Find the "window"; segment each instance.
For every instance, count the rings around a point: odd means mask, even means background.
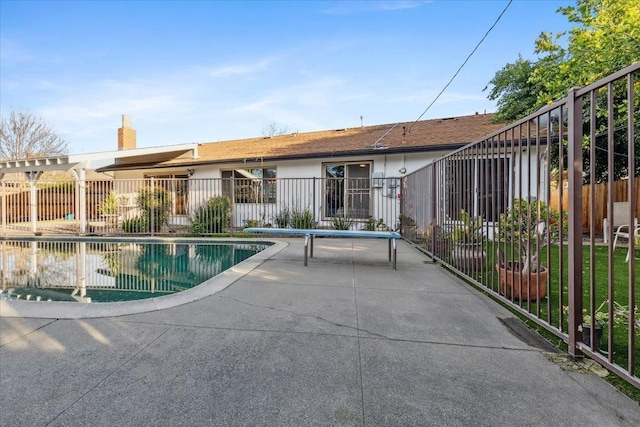
[[[277,193],[276,188],[276,168],[253,168],[249,169],[238,169],[227,171],[222,171],[223,185],[223,193],[231,198],[236,203],[275,203]]]
[[[157,186],[164,189],[170,196],[172,207],[172,215],[185,215],[187,212],[189,180],[187,175],[159,175],[153,177]]]
[[[324,195],[325,205],[323,210],[325,218],[342,217],[346,217],[354,219],[368,219],[371,215],[371,209],[370,205],[371,195],[371,162],[356,162],[352,163],[339,163],[323,164],[325,184],[324,187]]]
[[[504,212],[506,207],[505,200],[505,193],[509,179],[510,163],[509,159],[501,158],[469,158],[465,159],[454,159],[447,162],[446,178],[446,194],[449,217],[453,219],[460,219],[460,213],[462,209],[474,216],[481,215],[485,220],[493,222],[499,220],[499,214]]]

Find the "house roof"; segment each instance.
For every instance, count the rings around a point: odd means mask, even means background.
[[[100,169],[101,171],[150,167],[161,167],[188,166],[204,164],[293,159],[300,158],[333,157],[401,152],[411,152],[455,149],[482,138],[502,128],[505,124],[492,122],[493,114],[476,114],[476,115],[372,126],[324,131],[290,134],[266,137],[203,143],[198,146],[198,158],[176,158],[153,164],[135,163],[111,165]]]

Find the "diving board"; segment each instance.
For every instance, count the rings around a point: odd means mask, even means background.
[[[370,238],[383,238],[389,240],[389,261],[392,261],[392,268],[396,271],[397,249],[396,240],[401,238],[400,233],[388,231],[344,230],[318,229],[299,229],[277,228],[248,227],[243,230],[244,232],[289,235],[299,235],[304,236],[304,266],[307,266],[308,257],[313,257],[313,236],[339,237]]]

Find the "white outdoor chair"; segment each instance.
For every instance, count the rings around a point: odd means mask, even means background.
[[[610,225],[609,218],[605,218],[603,222],[604,243],[608,243],[609,233],[610,226],[613,230],[613,236],[614,238],[613,245],[614,250],[619,237],[629,239],[631,235],[632,230],[638,228],[638,219],[634,217],[634,222],[633,226],[630,225],[628,213],[630,207],[629,202],[613,202],[613,215],[610,216],[614,219]]]
[[[640,238],[640,227],[636,227],[634,231],[633,238],[637,242]],[[625,261],[628,262],[631,256],[631,245],[629,245],[629,247]],[[631,242],[631,239],[627,232],[627,236],[626,236]],[[626,233],[620,233],[621,237],[625,237],[624,234]],[[615,240],[614,242],[614,250],[615,248]],[[638,246],[639,245],[636,245],[636,250]]]

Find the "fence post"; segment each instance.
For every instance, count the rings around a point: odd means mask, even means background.
[[[636,163],[635,154],[635,142],[634,115],[632,106],[635,105],[634,100],[634,74],[630,72],[627,76],[627,95],[628,105],[627,109],[628,147],[628,170],[632,172],[628,174],[628,197],[630,208],[629,216],[631,225],[636,217],[636,187],[635,165]],[[635,348],[635,343],[634,324],[636,315],[634,309],[636,302],[635,298],[637,282],[635,272],[636,263],[635,258],[636,241],[634,232],[630,228],[628,274],[629,274],[628,305],[629,326],[628,331],[628,370],[630,375],[635,375],[635,361],[636,355]]]
[[[235,179],[233,175],[229,179],[229,185],[231,196],[230,210],[229,227],[230,236],[233,237],[234,235],[235,219],[236,211],[235,186]],[[220,230],[223,232],[225,230]],[[223,186],[225,185],[221,183]]]
[[[407,192],[405,191],[408,186],[408,176],[401,177],[401,185],[399,190],[400,200],[400,205],[399,207],[400,211],[399,218],[400,216],[399,230],[402,238],[405,238],[404,224],[406,224],[406,201],[405,197]]]
[[[6,199],[7,195],[6,190],[5,181],[2,179],[4,174],[0,172],[0,181],[2,190],[1,193],[1,208],[0,206],[1,214],[1,232],[0,234],[4,236],[6,234],[7,212],[7,204]]]
[[[316,178],[314,175],[313,179],[312,188],[313,188],[312,193],[312,202],[313,222],[314,226],[313,227],[314,229],[317,222],[316,219],[317,219],[316,212],[316,199],[317,195],[316,190],[317,192],[316,185]]]
[[[154,237],[155,231],[155,211],[156,207],[155,190],[155,178],[151,176],[150,181],[150,194],[149,198],[150,210],[150,235]]]
[[[431,248],[432,260],[435,256],[436,236],[437,236],[436,232],[438,225],[436,218],[436,201],[435,197],[437,189],[436,184],[437,175],[436,174],[436,164],[434,161],[430,166],[432,172],[431,175],[431,187],[430,189],[431,193],[430,197],[427,197],[427,202],[429,206],[430,211],[428,215],[431,224],[427,224],[427,231],[433,225],[430,236],[431,236]]]
[[[87,230],[87,196],[86,179],[86,175],[84,165],[78,171],[78,178],[77,182],[78,194],[79,197],[77,198],[79,207],[78,217],[75,221],[79,221],[80,234],[82,235],[86,234]]]
[[[33,233],[37,233],[38,211],[38,193],[36,184],[40,177],[43,171],[31,171],[25,172],[25,176],[26,176],[29,182],[30,190],[30,199],[29,208],[30,212],[29,214],[31,226],[31,230]]]
[[[569,311],[568,316],[569,354],[572,359],[581,358],[582,354],[576,349],[576,342],[582,338],[578,336],[578,328],[582,320],[582,295],[583,285],[582,268],[583,264],[582,247],[582,179],[583,165],[582,142],[582,97],[576,97],[577,88],[573,88],[569,91],[567,100],[568,112],[568,163],[567,167],[568,179],[568,268],[568,303]]]

